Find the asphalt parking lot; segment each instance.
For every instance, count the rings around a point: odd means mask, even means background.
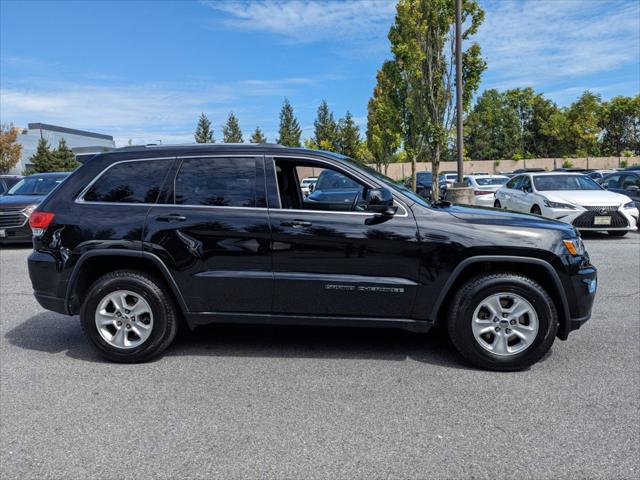
[[[600,275],[599,291],[592,320],[565,342],[556,341],[550,355],[525,373],[493,373],[476,370],[463,363],[440,333],[424,335],[400,331],[286,327],[214,326],[181,335],[163,358],[145,365],[119,365],[104,362],[91,351],[84,339],[77,319],[43,311],[32,297],[25,261],[30,249],[13,247],[0,249],[0,479],[201,478],[638,478],[640,465],[640,234],[633,233],[619,240],[596,234],[584,240]]]

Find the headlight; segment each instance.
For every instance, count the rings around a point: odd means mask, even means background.
[[[632,201],[623,205],[623,209],[632,209],[636,208],[635,205],[636,204]]]
[[[567,209],[576,209],[576,207],[572,205],[564,203],[550,201],[548,200],[544,200],[545,207],[546,206],[550,208]]]
[[[30,217],[33,212],[37,207],[38,206],[36,203],[35,205],[31,205],[25,208],[22,212],[28,217]]]

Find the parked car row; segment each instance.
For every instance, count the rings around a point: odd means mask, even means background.
[[[30,242],[32,235],[28,222],[33,211],[55,187],[61,183],[70,173],[44,173],[32,175],[25,177],[18,177],[16,182],[0,197],[0,243],[9,243]],[[2,181],[7,181],[5,176]]]

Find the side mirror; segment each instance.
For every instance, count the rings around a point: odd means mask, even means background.
[[[364,196],[364,201],[367,211],[380,214],[384,216],[394,216],[397,210],[397,207],[393,205],[393,196],[390,190],[386,188],[373,188],[365,191]]]
[[[315,187],[315,183],[310,183],[312,184],[309,184],[308,188],[310,193],[312,193],[314,191]]]
[[[603,189],[607,189],[607,191],[609,187],[608,184],[602,183],[601,186]]]
[[[637,193],[640,189],[637,185],[631,185],[627,187],[626,190],[630,192]]]

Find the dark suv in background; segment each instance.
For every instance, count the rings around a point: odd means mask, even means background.
[[[399,327],[423,332],[438,324],[445,325],[455,346],[468,361],[490,370],[522,370],[544,356],[557,336],[563,340],[589,318],[596,289],[596,272],[574,227],[531,215],[429,202],[389,179],[340,155],[320,151],[268,145],[214,145],[127,148],[96,155],[70,176],[31,216],[35,247],[27,262],[36,298],[47,309],[70,315],[78,314],[91,344],[108,359],[124,362],[145,361],[159,354],[172,342],[180,322],[191,328],[211,322],[226,322]],[[331,185],[358,187],[350,202],[306,201],[300,189],[300,172],[331,171]]]

